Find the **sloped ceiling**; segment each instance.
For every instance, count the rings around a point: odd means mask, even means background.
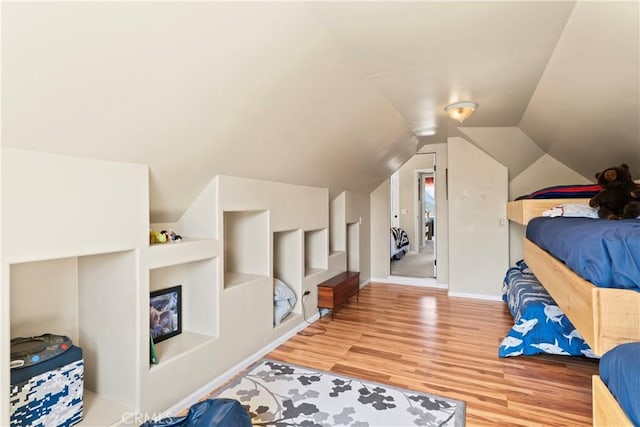
[[[520,170],[544,151],[590,178],[595,171],[624,160],[640,175],[638,2],[426,2],[94,2],[2,2],[2,146],[102,159],[144,163],[150,165],[152,222],[175,221],[215,174],[224,174],[327,187],[334,195],[346,189],[369,192],[426,143],[445,142],[459,127],[444,114],[446,104],[465,99],[479,102],[479,109],[460,127],[490,154]],[[434,127],[435,136],[415,138],[413,131]],[[521,158],[513,147],[529,147]],[[481,131],[483,127],[512,129]]]
[[[607,167],[625,162],[630,166],[635,178],[640,177],[640,2],[578,2],[568,21],[520,124],[520,128],[547,153],[592,181],[595,174]]]
[[[157,2],[123,3],[2,3],[3,146],[93,158],[143,163],[150,165],[151,199],[151,219],[155,222],[175,221],[216,174],[223,174],[327,187],[335,192],[347,189],[370,191],[417,150],[417,140],[402,117],[308,13],[305,5],[292,3],[173,3]]]

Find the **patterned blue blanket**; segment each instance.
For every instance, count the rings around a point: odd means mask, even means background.
[[[514,320],[514,325],[502,342],[499,348],[499,357],[505,357],[523,355],[532,355],[542,353],[596,357],[578,332],[523,261],[519,261],[516,267],[508,269],[505,277],[503,287],[503,300],[507,303]]]

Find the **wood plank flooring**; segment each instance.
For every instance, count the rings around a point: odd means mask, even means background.
[[[514,322],[504,303],[499,302],[448,297],[445,290],[373,283],[360,290],[359,303],[354,300],[336,312],[333,322],[328,315],[316,323],[327,329],[325,333],[312,336],[297,335],[267,355],[268,358],[462,400],[466,402],[467,426],[591,426],[591,376],[597,373],[598,362],[587,358],[544,355],[501,359],[497,357],[498,346]],[[318,332],[319,328],[313,324],[302,333]]]

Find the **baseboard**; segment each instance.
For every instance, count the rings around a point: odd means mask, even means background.
[[[369,280],[372,282],[405,285],[421,287],[425,287],[443,289],[447,289],[449,285],[438,283],[435,278],[417,278],[401,276],[389,276],[386,278],[373,278]]]
[[[372,279],[370,278],[359,284],[359,288],[361,289],[368,285],[372,282]]]
[[[282,336],[273,341],[250,356],[246,358],[211,381],[198,389],[162,413],[162,417],[170,417],[175,416],[199,401],[206,395],[218,388],[248,367],[261,359],[267,354],[294,336],[300,331],[310,325],[304,319],[303,322]],[[312,323],[319,319],[319,314],[317,313],[307,320]]]
[[[484,294],[477,294],[469,293],[455,292],[449,291],[447,296],[456,297],[467,298],[484,300],[497,301],[503,301],[501,296],[490,295]]]

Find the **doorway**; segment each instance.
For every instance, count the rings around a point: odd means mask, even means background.
[[[436,219],[435,168],[436,158],[435,153],[417,153],[399,169],[390,180],[390,220],[391,225],[390,246],[390,275],[394,277],[418,279],[436,279],[436,264],[435,231]],[[402,236],[402,241],[398,241],[398,233]]]
[[[435,173],[433,169],[430,170],[417,170],[416,189],[415,195],[417,207],[419,214],[416,218],[416,233],[415,240],[420,241],[419,254],[429,255],[425,262],[432,264],[433,272],[426,277],[436,277],[436,264],[435,260],[436,246],[436,234],[435,230],[436,218]]]

